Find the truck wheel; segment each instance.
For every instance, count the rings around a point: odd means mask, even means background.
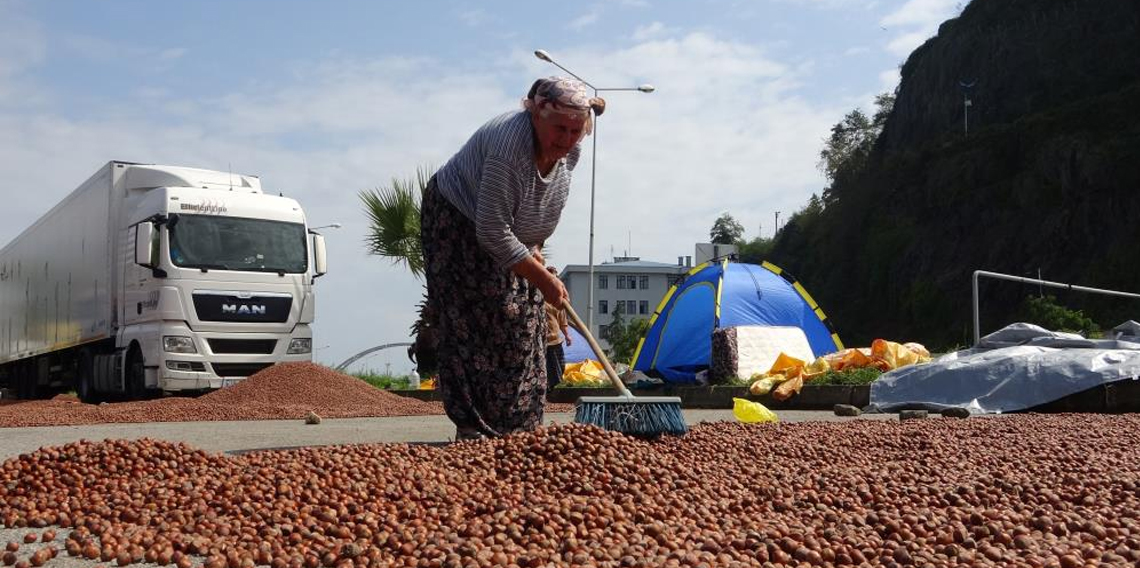
[[[136,347],[132,347],[128,354],[126,363],[125,374],[125,380],[126,394],[131,399],[139,399],[144,398],[147,394],[145,383],[145,363],[140,350]]]
[[[101,402],[101,398],[95,388],[94,373],[94,356],[88,349],[81,352],[77,369],[76,386],[77,395],[82,402],[93,404]]]

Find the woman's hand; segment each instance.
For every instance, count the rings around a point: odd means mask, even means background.
[[[560,279],[550,272],[546,268],[539,260],[542,254],[538,253],[527,257],[512,266],[512,271],[528,280],[533,285],[537,286],[543,294],[545,301],[556,306],[561,306],[569,300],[568,292]]]

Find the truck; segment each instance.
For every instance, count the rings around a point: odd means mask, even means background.
[[[110,161],[0,250],[0,384],[24,399],[42,398],[73,389],[82,401],[93,402],[109,398],[140,398],[161,394],[222,388],[280,362],[311,361],[315,279],[327,272],[324,236],[309,228],[302,207],[292,198],[264,193],[259,177],[196,168]]]

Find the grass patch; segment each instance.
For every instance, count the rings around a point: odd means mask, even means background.
[[[858,368],[842,371],[828,371],[821,376],[807,383],[813,385],[832,385],[855,386],[867,385],[875,381],[883,372],[876,368]]]
[[[385,390],[405,390],[409,388],[409,382],[406,376],[399,376],[399,377],[368,371],[353,373],[354,376],[377,388]]]

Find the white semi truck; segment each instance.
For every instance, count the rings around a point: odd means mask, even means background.
[[[313,281],[327,270],[324,237],[308,229],[302,207],[293,199],[264,194],[258,177],[192,168],[116,162],[109,162],[0,251],[0,383],[26,400],[73,388],[85,402],[112,395],[136,398],[161,392],[219,389],[278,362],[311,360],[314,311]]]

